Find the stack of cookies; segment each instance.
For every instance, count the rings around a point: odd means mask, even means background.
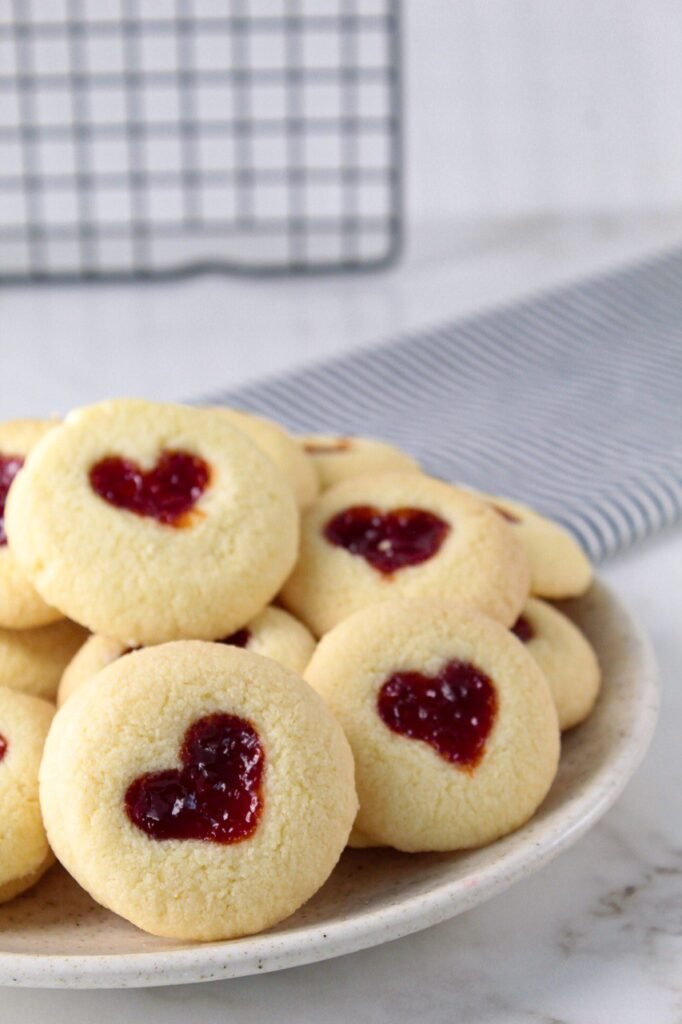
[[[583,552],[563,529],[522,505],[428,477],[411,457],[377,440],[322,436],[294,438],[276,423],[241,412],[121,399],[77,410],[61,421],[0,424],[0,901],[32,887],[56,858],[95,900],[153,934],[192,941],[231,938],[267,929],[292,913],[325,882],[346,846],[387,846],[406,852],[458,850],[487,844],[526,823],[543,801],[557,772],[561,732],[589,715],[601,682],[597,660],[585,638],[550,601],[584,593],[592,573]]]

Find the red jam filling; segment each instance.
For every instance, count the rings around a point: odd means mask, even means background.
[[[8,743],[4,736],[0,735],[0,763],[4,758],[8,748]]]
[[[208,486],[210,479],[210,468],[203,459],[183,451],[163,451],[152,469],[146,472],[133,462],[114,456],[103,459],[91,468],[89,476],[91,485],[96,494],[108,503],[141,516],[151,517],[164,524],[174,526],[187,525],[188,515]]]
[[[249,838],[256,831],[263,805],[261,786],[265,757],[257,732],[247,720],[227,713],[215,713],[198,720],[186,732],[180,754],[182,768],[149,773],[134,780],[125,793],[126,811],[131,822],[153,839],[194,839],[230,844]]]
[[[525,616],[520,615],[515,623],[511,628],[511,632],[516,636],[524,643],[526,643],[533,639],[535,635],[535,631],[529,620]]]
[[[337,513],[324,527],[324,536],[331,543],[365,559],[372,567],[384,574],[390,574],[402,568],[420,564],[434,556],[438,551],[450,530],[450,525],[434,514],[425,510],[412,508],[399,508],[385,513],[371,506],[354,506]]]
[[[307,453],[312,455],[333,454],[338,454],[349,450],[351,443],[350,439],[341,438],[333,442],[308,442],[304,444],[304,449]]]
[[[471,663],[454,660],[445,665],[436,676],[430,677],[414,671],[403,671],[395,673],[383,684],[378,694],[377,709],[382,720],[393,731],[401,735],[426,742],[445,760],[466,769],[473,769],[483,756],[486,741],[494,722],[497,710],[497,695],[491,679]]]
[[[506,509],[495,504],[491,504],[491,507],[505,520],[512,524],[517,524],[521,522],[520,518]]]
[[[220,640],[220,643],[227,645],[235,646],[241,648],[246,648],[251,638],[251,631],[247,628],[243,628],[236,631],[232,634]]]
[[[6,545],[7,541],[4,525],[5,504],[10,487],[17,474],[22,467],[24,462],[23,458],[19,456],[0,454],[0,546]]]

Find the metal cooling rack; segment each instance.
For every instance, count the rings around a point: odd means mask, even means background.
[[[169,276],[204,270],[263,272],[369,268],[388,264],[399,249],[401,222],[400,0],[19,0],[0,0],[0,281],[102,279]]]

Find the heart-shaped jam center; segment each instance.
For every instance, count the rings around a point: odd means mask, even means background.
[[[388,728],[401,735],[426,742],[445,760],[464,768],[473,769],[483,756],[486,741],[494,722],[497,710],[497,695],[491,679],[472,663],[453,660],[444,665],[437,675],[430,677],[415,671],[402,671],[395,673],[382,685],[377,698],[378,713]]]
[[[511,632],[516,636],[524,643],[526,643],[533,639],[535,635],[535,631],[531,623],[524,615],[520,615],[517,620],[511,628]]]
[[[336,514],[325,526],[324,535],[329,542],[365,559],[373,568],[386,575],[405,567],[421,564],[437,553],[450,530],[450,525],[434,514],[423,509],[401,508],[383,512],[372,506],[352,506]]]
[[[198,720],[187,730],[180,753],[181,767],[147,774],[134,780],[125,793],[126,813],[133,824],[155,840],[178,839],[206,840],[222,844],[235,843],[250,837],[257,828],[263,804],[261,786],[265,757],[257,732],[251,723],[237,716],[225,713],[215,713]]]
[[[144,471],[134,462],[114,456],[103,459],[91,468],[89,476],[91,485],[96,494],[108,503],[141,516],[151,517],[166,525],[178,526],[187,525],[188,515],[208,486],[210,479],[210,469],[203,459],[184,451],[163,451],[152,469]]]
[[[24,461],[22,457],[14,455],[6,455],[0,454],[0,546],[6,545],[7,541],[4,525],[5,506],[8,493],[11,485],[18,472],[22,468]]]
[[[8,748],[8,743],[5,737],[0,734],[0,763],[4,758]]]
[[[246,649],[250,641],[251,637],[251,631],[247,628],[243,628],[236,631],[232,634],[220,640],[220,643]]]

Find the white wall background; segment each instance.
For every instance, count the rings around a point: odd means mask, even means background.
[[[407,179],[412,224],[404,260],[386,274],[270,280],[207,276],[175,285],[26,289],[0,289],[0,415],[7,417],[65,411],[77,404],[131,391],[166,400],[211,393],[217,386],[232,385],[447,320],[679,244],[682,231],[682,0],[405,0]],[[33,0],[33,8],[54,11],[63,0]],[[251,8],[281,7],[283,0],[248,0]],[[87,0],[100,11],[114,9],[120,0]],[[175,0],[138,0],[147,12],[155,2],[168,8]],[[300,0],[328,8],[339,0]],[[195,4],[227,4],[228,0],[191,0]],[[355,0],[364,9],[384,0]],[[9,2],[0,0],[0,19]]]
[[[682,0],[403,0],[407,209],[411,225],[436,222],[442,231],[459,222],[521,221],[586,214],[661,213],[682,211]],[[76,186],[47,190],[40,200],[42,216],[48,224],[76,223],[80,214]],[[132,202],[125,184],[117,190],[96,187],[91,195],[94,214],[102,221],[130,219]],[[180,174],[182,157],[177,139],[145,140],[144,169]],[[126,120],[125,95],[121,87],[89,93],[87,114],[95,121]],[[41,39],[31,58],[38,71],[68,71],[70,50],[65,39]],[[90,159],[95,171],[126,172],[131,157],[124,137],[94,149]],[[40,93],[40,123],[69,121],[74,103],[64,88]],[[158,188],[150,198],[150,216],[173,220],[183,212],[183,194],[179,186]],[[52,173],[72,174],[72,147],[42,140],[39,151],[40,167]],[[92,70],[121,70],[123,58],[121,43],[105,37],[85,61]],[[151,38],[143,53],[147,67],[163,68],[177,60],[177,46],[171,37]],[[337,216],[342,187],[306,190],[306,208]],[[0,191],[0,222],[23,224],[28,208],[16,191]],[[35,0],[24,10],[36,21],[60,21],[69,9],[66,0]],[[262,216],[279,215],[288,208],[287,190],[281,186],[262,190]],[[178,119],[174,88],[154,92],[153,120]],[[90,19],[107,20],[121,13],[121,0],[84,0],[83,9]],[[316,138],[315,162],[321,166],[336,166],[339,135]],[[174,17],[175,0],[138,0],[140,18]],[[258,16],[281,15],[289,10],[284,0],[244,0],[244,10]],[[23,169],[19,145],[0,147],[0,175],[19,175]],[[336,15],[348,9],[345,0],[298,0],[303,12]],[[189,0],[188,9],[199,15],[235,11],[229,0]],[[0,123],[19,124],[19,99],[0,91]],[[267,167],[289,159],[285,138],[276,139],[279,156],[254,148],[253,161]],[[284,86],[270,90],[258,116],[281,116]],[[13,45],[7,38],[0,40],[0,74],[12,74]],[[387,0],[353,0],[355,11],[376,15],[385,11]],[[208,114],[229,110],[230,96],[208,92]],[[231,215],[222,186],[207,213]],[[24,7],[0,0],[0,22],[7,23]],[[228,41],[220,41],[218,61],[235,59]],[[79,247],[70,239],[63,260],[79,261]],[[221,155],[216,167],[229,170],[231,156]],[[242,257],[250,239],[235,242]],[[14,267],[14,250],[1,258]],[[360,154],[355,159],[370,164],[373,157]],[[127,243],[120,256],[126,265],[129,258]],[[325,57],[313,52],[312,63]]]
[[[404,0],[406,79],[408,209],[415,219],[510,218],[591,211],[658,210],[682,206],[682,3],[678,0]]]

